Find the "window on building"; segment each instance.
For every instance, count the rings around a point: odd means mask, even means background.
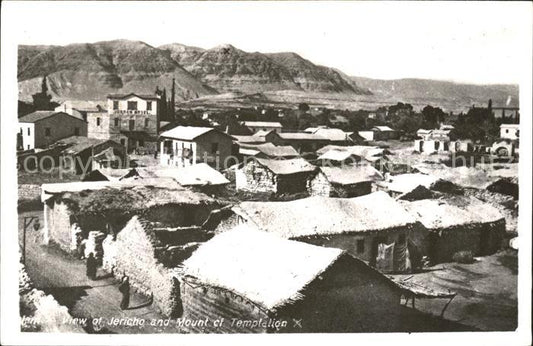
[[[145,119],[145,123],[144,126],[147,127],[149,126],[149,119]]]
[[[79,127],[75,127],[74,130],[74,132],[75,136],[79,136],[80,134],[80,129]]]
[[[137,101],[128,101],[127,105],[127,109],[130,110],[137,110]]]
[[[139,140],[139,145],[140,147],[144,147],[144,140],[140,139]]]
[[[130,120],[129,121],[129,130],[132,131],[135,129],[135,121],[136,120],[132,119]]]
[[[365,243],[364,239],[358,239],[356,243],[356,249],[357,253],[364,253],[365,249]]]
[[[49,127],[45,128],[45,136],[51,136],[51,128],[47,128]]]
[[[507,129],[506,128],[505,133],[509,133],[509,129]]]
[[[30,129],[28,126],[27,131],[27,135],[29,136],[31,132],[30,133]]]
[[[113,108],[114,110],[118,110],[119,108],[119,101],[113,101]]]
[[[147,110],[152,110],[152,101],[147,101]]]
[[[24,129],[20,128],[20,135],[23,135],[23,130]]]
[[[213,154],[217,152],[218,150],[218,143],[211,143],[211,153],[213,153]]]
[[[96,120],[96,125],[99,126],[100,126],[101,122],[101,118],[99,117],[97,117]]]
[[[119,118],[115,118],[114,121],[114,126],[117,127],[119,126]]]

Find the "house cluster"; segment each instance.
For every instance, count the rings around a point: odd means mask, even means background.
[[[518,155],[519,143],[519,124],[500,124],[500,138],[494,141],[491,146],[486,147],[480,145],[476,145],[470,140],[458,140],[452,125],[443,125],[438,129],[419,129],[417,132],[417,138],[414,142],[414,151],[427,154],[442,153],[475,152],[479,152],[501,156],[514,156]]]
[[[297,319],[304,321],[299,331],[314,332],[318,331],[341,332],[368,331],[377,328],[390,331],[401,331],[400,297],[442,296],[421,287],[411,291],[383,274],[417,272],[427,257],[432,263],[449,262],[459,251],[470,251],[477,256],[492,254],[500,248],[505,228],[505,220],[498,210],[476,199],[462,195],[447,182],[424,175],[384,177],[371,166],[362,171],[350,166],[355,174],[337,173],[338,167],[320,167],[314,187],[318,192],[308,197],[289,201],[229,201],[202,188],[228,185],[230,181],[207,164],[194,164],[186,167],[172,168],[153,167],[115,170],[115,174],[96,173],[90,181],[42,185],[45,221],[42,233],[45,244],[53,242],[66,251],[95,255],[105,269],[120,279],[126,274],[135,290],[153,297],[153,304],[168,316],[192,319],[208,316],[215,318],[250,320],[263,318],[273,323],[239,326],[228,324],[216,329],[208,325],[193,327],[202,332],[287,332],[296,327],[282,322]],[[289,176],[314,167],[301,158],[280,160],[257,157],[253,160],[256,173],[288,176],[276,182],[290,190],[298,184]],[[369,179],[380,179],[380,191],[371,192],[364,183]],[[407,190],[399,191],[395,184],[403,185],[407,181],[413,182]]]
[[[41,197],[44,207],[43,242],[83,256],[93,253],[104,268],[118,279],[128,276],[131,284],[136,290],[153,298],[153,304],[166,316],[192,319],[263,320],[270,322],[256,324],[196,325],[198,332],[329,332],[402,331],[400,297],[450,297],[450,292],[442,293],[420,287],[412,290],[384,275],[390,273],[413,273],[422,268],[424,262],[438,263],[451,261],[458,252],[469,251],[476,256],[491,254],[500,248],[505,231],[505,218],[493,206],[463,194],[461,186],[425,173],[392,173],[383,166],[392,163],[389,150],[365,142],[396,138],[397,133],[388,127],[378,126],[369,133],[350,133],[327,127],[313,127],[297,133],[285,132],[278,122],[242,122],[252,135],[232,135],[213,127],[181,126],[160,126],[157,97],[145,95],[109,95],[106,107],[66,102],[61,110],[33,113],[19,119],[20,124],[33,124],[33,155],[55,149],[60,158],[79,157],[92,162],[92,169],[80,182],[43,184]],[[131,151],[159,152],[158,166],[127,168],[117,164]],[[434,143],[419,145],[420,149],[436,147],[435,142],[451,144],[452,128],[443,128],[427,133],[420,132],[421,140]],[[236,198],[231,189],[250,195],[266,193],[269,198]],[[62,133],[52,125],[61,121]],[[301,326],[285,322],[294,320],[302,321]]]

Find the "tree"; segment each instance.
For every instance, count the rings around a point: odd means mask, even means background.
[[[438,107],[433,107],[429,105],[427,105],[427,106],[423,108],[422,113],[423,120],[424,122],[423,127],[427,129],[433,129],[438,128],[440,123],[444,121],[446,115],[442,109]]]
[[[308,104],[306,103],[301,103],[298,105],[298,109],[303,112],[308,112],[310,108]]]
[[[48,95],[47,78],[46,74],[43,78],[41,88],[41,92],[32,95],[33,101],[33,103],[35,110],[53,110],[55,105],[51,103],[52,96]]]

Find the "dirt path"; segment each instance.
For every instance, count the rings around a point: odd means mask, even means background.
[[[85,272],[86,268],[83,260],[72,259],[57,250],[46,247],[40,245],[40,236],[30,227],[27,232],[26,241],[26,269],[36,287],[54,296],[59,303],[67,307],[73,317],[84,318],[102,318],[104,328],[103,332],[110,333],[154,333],[169,332],[173,333],[186,332],[175,327],[175,320],[171,321],[168,327],[150,325],[151,320],[166,320],[150,302],[148,298],[136,293],[132,293],[130,301],[130,308],[124,311],[119,308],[121,297],[116,280],[99,267],[97,280],[93,281],[87,278]],[[109,325],[108,322],[117,322],[126,318],[144,320],[144,326]],[[19,228],[22,229],[24,216],[39,216],[40,224],[44,224],[42,212],[26,212],[19,215]]]

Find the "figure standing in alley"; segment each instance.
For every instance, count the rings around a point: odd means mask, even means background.
[[[95,280],[96,278],[97,266],[96,259],[94,258],[94,254],[91,252],[88,257],[87,259],[86,266],[87,266],[86,271],[87,277],[92,280]]]
[[[127,276],[123,276],[122,282],[119,286],[119,291],[120,291],[122,295],[122,299],[120,304],[120,308],[123,310],[127,309],[129,305],[130,295],[130,287],[129,280]]]

